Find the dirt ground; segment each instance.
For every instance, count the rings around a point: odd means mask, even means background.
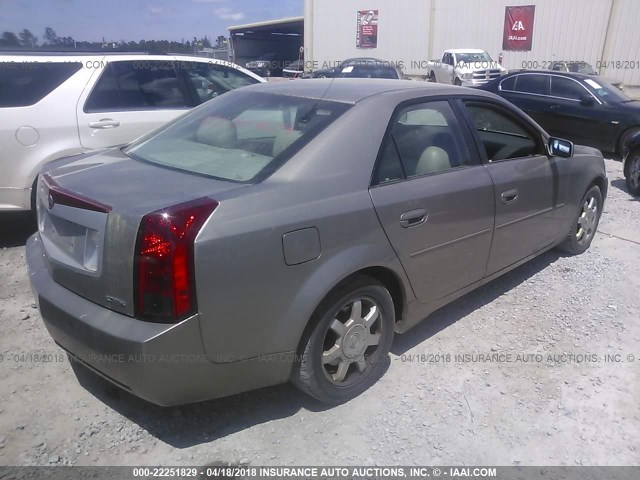
[[[0,223],[0,465],[203,465],[217,462],[261,465],[640,465],[640,296],[640,201],[627,194],[619,162],[606,161],[611,185],[599,232],[590,250],[580,257],[564,257],[552,251],[442,309],[407,334],[395,338],[389,370],[375,386],[357,399],[336,408],[326,408],[287,385],[180,408],[158,408],[120,391],[86,371],[75,372],[47,333],[32,299],[25,264],[24,243],[33,227],[24,215],[3,215]],[[54,354],[54,362],[35,362],[28,354]]]

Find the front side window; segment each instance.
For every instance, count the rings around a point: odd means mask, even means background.
[[[197,93],[201,103],[234,89],[258,83],[260,82],[252,77],[238,70],[225,65],[210,64],[195,62],[190,62],[185,64],[182,68],[187,74],[189,79]]]
[[[556,76],[551,76],[551,96],[552,96],[575,100],[580,100],[585,95],[589,95],[585,88],[584,88],[576,82],[567,78]]]
[[[107,66],[97,82],[85,105],[85,112],[160,109],[185,108],[190,107],[188,97],[179,81],[173,66],[153,62],[120,61],[112,62]]]
[[[193,173],[239,182],[252,182],[259,176],[265,175],[274,170],[298,149],[324,129],[350,107],[346,104],[292,96],[258,93],[246,93],[232,92],[204,105],[157,131],[133,143],[124,152],[132,158]]]
[[[548,95],[548,76],[546,75],[527,74],[517,76],[516,86],[515,90],[518,92],[542,95]]]
[[[374,184],[381,184],[402,179],[437,173],[473,164],[464,138],[460,130],[455,115],[447,101],[434,101],[404,108],[394,118],[392,128],[383,148],[374,177]]]
[[[491,105],[479,103],[467,103],[466,107],[470,115],[486,154],[486,158],[490,161],[497,161],[530,156],[538,154],[541,150],[540,145],[526,127],[511,116],[497,107]]]
[[[64,82],[81,69],[81,62],[0,62],[0,108],[9,107],[21,107],[33,105],[41,100],[52,92]]]

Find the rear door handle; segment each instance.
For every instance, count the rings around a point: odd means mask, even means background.
[[[115,128],[120,126],[120,122],[112,119],[107,118],[97,121],[88,123],[90,128],[101,129],[106,129]]]
[[[515,202],[518,198],[518,190],[516,189],[512,189],[514,190],[509,190],[502,193],[500,199],[501,197],[501,202],[504,204],[509,204]]]
[[[400,224],[403,228],[407,228],[415,226],[420,225],[426,222],[427,218],[427,214],[426,210],[422,209],[415,210],[409,211],[401,215],[400,220]]]
[[[556,104],[552,104],[551,106],[550,104],[550,109],[552,110],[556,110],[560,108],[560,105]]]

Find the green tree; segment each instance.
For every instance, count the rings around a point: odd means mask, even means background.
[[[21,46],[27,48],[35,48],[38,43],[38,38],[31,32],[27,29],[23,29],[19,34],[20,42]]]
[[[18,38],[15,33],[11,32],[5,31],[2,36],[0,40],[0,46],[7,47],[19,47],[20,43]]]
[[[55,31],[50,27],[46,27],[45,30],[44,38],[47,44],[50,45],[56,45],[58,42],[58,37]]]

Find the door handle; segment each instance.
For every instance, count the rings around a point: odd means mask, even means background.
[[[423,209],[419,209],[406,212],[400,216],[400,224],[403,228],[407,228],[415,226],[420,225],[426,222],[427,218],[427,211]]]
[[[120,126],[120,122],[112,119],[106,118],[98,121],[90,122],[89,125],[90,128],[101,129],[106,129],[115,128]]]
[[[560,108],[560,105],[556,104],[552,104],[551,106],[550,104],[550,109],[552,110],[556,110]]]
[[[514,189],[513,190],[509,190],[502,193],[500,199],[501,197],[501,202],[504,204],[509,204],[515,202],[518,198],[518,190]]]

